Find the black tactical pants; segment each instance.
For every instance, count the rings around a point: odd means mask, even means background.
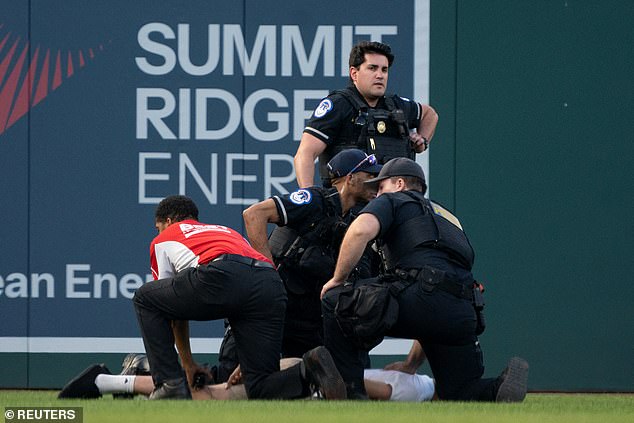
[[[300,376],[299,365],[280,372],[279,365],[283,325],[286,303],[286,294],[283,284],[275,270],[227,260],[223,260],[184,270],[172,278],[149,282],[137,290],[133,299],[155,385],[184,375],[179,363],[170,320],[193,320],[204,321],[228,318],[234,334],[242,373],[249,398],[298,398],[307,393],[307,386]]]
[[[440,399],[467,401],[495,401],[495,379],[482,379],[484,369],[481,349],[475,332],[476,318],[474,309],[470,302],[443,291],[436,290],[430,293],[423,291],[421,282],[416,282],[405,289],[398,298],[399,308],[399,317],[394,327],[386,335],[398,338],[419,340],[423,347],[435,378],[437,393]],[[331,354],[346,384],[359,393],[363,392],[363,369],[368,352],[358,349],[344,336],[335,319],[334,310],[341,287],[337,287],[327,292],[322,302],[325,345]],[[363,279],[356,284],[373,282],[378,279]]]
[[[284,331],[282,345],[282,355],[284,358],[291,357],[302,357],[304,353],[318,346],[323,345],[323,324],[321,316],[321,305],[319,297],[319,293],[313,292],[300,294],[296,294],[287,288],[288,298],[284,327]]]

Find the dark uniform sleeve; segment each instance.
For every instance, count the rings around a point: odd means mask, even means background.
[[[383,194],[378,197],[370,201],[366,207],[359,214],[368,213],[374,215],[378,220],[380,225],[380,229],[378,237],[383,237],[392,225],[395,218],[395,208],[390,194]]]
[[[273,196],[280,220],[277,226],[288,226],[302,233],[304,229],[312,224],[323,215],[323,199],[322,195],[319,191],[312,188],[298,190],[294,192],[280,196]]]
[[[419,103],[404,97],[397,97],[395,102],[398,108],[402,109],[404,111],[409,129],[414,129],[418,127],[420,120],[422,116],[422,107]]]
[[[313,113],[304,130],[304,132],[314,136],[328,145],[336,142],[343,128],[347,125],[352,125],[355,111],[349,101],[339,94],[332,94],[321,101]]]

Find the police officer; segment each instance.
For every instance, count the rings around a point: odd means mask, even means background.
[[[252,246],[266,257],[275,261],[279,272],[286,285],[288,296],[282,351],[284,357],[299,357],[312,348],[323,344],[323,329],[319,294],[324,283],[332,276],[339,246],[351,217],[351,209],[359,202],[365,203],[375,196],[375,190],[363,182],[377,175],[381,168],[376,162],[376,158],[357,149],[350,149],[338,153],[328,164],[329,173],[332,178],[332,188],[310,187],[286,195],[276,196],[253,205],[244,211],[245,228]],[[274,223],[278,226],[267,241],[267,223]],[[369,271],[369,263],[362,263],[357,271],[364,274]]]
[[[343,90],[334,91],[318,105],[304,130],[294,161],[298,184],[301,189],[314,185],[314,161],[319,156],[321,181],[327,184],[327,173],[326,164],[339,151],[350,148],[358,148],[369,154],[375,154],[380,164],[394,157],[407,157],[411,158],[427,149],[434,133],[438,119],[437,113],[429,106],[395,95],[386,95],[389,67],[393,64],[394,57],[389,46],[379,42],[363,41],[353,47],[349,57],[349,72],[351,85]]]
[[[407,158],[395,158],[385,164],[377,178],[369,180],[368,184],[378,184],[378,197],[371,201],[350,226],[342,243],[334,275],[322,289],[325,335],[325,343],[349,389],[349,398],[363,396],[363,363],[361,351],[345,336],[337,322],[335,307],[349,273],[370,240],[377,239],[388,272],[380,278],[359,281],[358,284],[380,281],[402,287],[396,298],[399,308],[396,323],[386,332],[389,336],[418,340],[424,350],[435,378],[438,397],[445,400],[478,401],[521,401],[525,397],[528,372],[528,364],[521,358],[512,358],[505,371],[497,378],[483,379],[482,354],[477,336],[477,317],[473,302],[476,291],[471,270],[474,258],[473,251],[458,219],[441,206],[425,198],[426,186],[423,171],[417,163]]]
[[[152,270],[158,280],[145,284],[136,291],[133,300],[155,387],[149,399],[191,399],[189,387],[198,368],[192,357],[189,342],[189,319],[203,321],[227,318],[232,328],[248,398],[300,398],[310,394],[310,385],[317,384],[326,398],[339,399],[345,396],[345,388],[328,352],[322,347],[307,352],[299,365],[280,372],[279,361],[284,317],[287,299],[284,286],[271,261],[252,248],[240,233],[223,225],[205,224],[198,221],[198,209],[192,200],[183,196],[170,196],[161,201],[156,209],[155,224],[159,234],[151,243]],[[179,364],[174,344],[177,346],[183,367]],[[184,367],[188,380],[183,378]]]

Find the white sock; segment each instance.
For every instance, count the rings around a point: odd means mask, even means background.
[[[116,393],[134,393],[134,383],[136,376],[132,375],[115,375],[99,374],[95,380],[95,384],[98,388],[101,394]]]

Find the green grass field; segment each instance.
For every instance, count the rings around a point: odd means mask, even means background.
[[[149,401],[139,398],[113,401],[110,394],[99,400],[56,400],[57,391],[34,391],[0,390],[0,404],[5,407],[83,407],[83,421],[87,423],[100,422],[145,422],[150,423],[209,422],[260,422],[264,423],[301,422],[329,423],[342,422],[376,423],[417,422],[465,422],[484,423],[507,422],[519,423],[528,422],[542,423],[555,422],[599,422],[604,423],[625,422],[634,423],[634,395],[602,394],[529,394],[522,404],[492,404],[435,402],[429,403],[363,402],[291,401]]]

